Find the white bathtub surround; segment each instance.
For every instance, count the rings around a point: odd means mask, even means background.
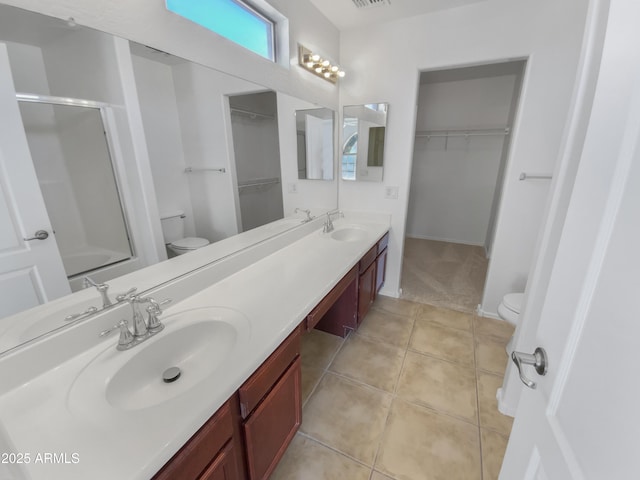
[[[248,319],[249,332],[216,371],[190,390],[159,405],[146,409],[124,412],[113,407],[101,396],[91,399],[88,408],[83,408],[75,395],[67,396],[75,380],[87,365],[99,356],[103,363],[111,358],[117,363],[136,355],[145,348],[145,343],[127,352],[116,352],[117,335],[104,339],[97,338],[97,333],[117,321],[122,311],[111,311],[0,358],[0,369],[5,372],[0,393],[0,415],[8,440],[17,451],[50,451],[79,453],[79,464],[55,465],[32,464],[24,466],[31,479],[117,478],[148,479],[159,469],[254,371],[303,319],[306,315],[359,260],[389,228],[390,218],[385,215],[347,213],[345,217],[334,221],[336,231],[348,225],[357,225],[366,235],[358,241],[339,241],[322,232],[322,218],[255,246],[157,290],[152,295],[159,300],[168,296],[177,300],[165,311],[166,331],[148,340],[149,344],[162,340],[164,334],[179,326],[181,312],[209,306],[233,309]],[[182,257],[199,256],[206,248]]]

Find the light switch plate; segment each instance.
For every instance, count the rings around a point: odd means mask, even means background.
[[[398,199],[399,190],[399,186],[386,186],[385,189],[385,199]]]
[[[288,186],[288,193],[295,194],[299,193],[298,192],[297,185],[296,183],[289,183]]]

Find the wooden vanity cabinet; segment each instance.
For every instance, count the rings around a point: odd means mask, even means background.
[[[348,332],[357,328],[358,288],[358,264],[352,268],[306,317],[305,322],[306,330],[309,331],[315,328],[338,336],[345,337]]]
[[[375,299],[376,289],[376,262],[378,245],[376,244],[363,256],[359,263],[358,305],[357,319],[359,326]]]
[[[242,454],[242,447],[238,421],[239,412],[237,395],[234,395],[209,419],[153,478],[153,480],[241,480],[245,478]]]
[[[388,243],[389,237],[388,231],[381,239],[378,243],[376,263],[376,289],[375,287],[376,296],[384,284],[386,276],[387,250]]]
[[[151,480],[263,480],[270,476],[300,426],[302,411],[300,346],[301,327],[298,327],[237,391],[174,456]]]
[[[302,414],[300,343],[301,329],[297,328],[239,389],[240,408],[245,445],[248,479],[253,480],[268,479],[300,426]]]

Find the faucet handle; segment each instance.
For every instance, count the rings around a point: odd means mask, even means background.
[[[102,331],[99,335],[101,337],[108,335],[117,329],[120,329],[120,334],[117,347],[118,350],[124,350],[129,348],[133,346],[135,341],[134,337],[128,327],[128,321],[123,319],[112,327],[106,330]]]
[[[117,302],[121,302],[131,300],[129,299],[133,298],[133,294],[137,291],[137,287],[133,287],[126,292],[122,294],[120,294],[115,297]]]
[[[172,299],[166,299],[160,302],[156,302],[153,298],[148,298],[150,305],[146,309],[148,316],[148,330],[153,333],[156,333],[162,330],[164,326],[158,318],[163,312],[160,307],[169,303],[172,302]]]

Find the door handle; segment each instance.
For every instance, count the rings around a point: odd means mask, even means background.
[[[47,231],[43,230],[40,230],[36,231],[33,237],[25,238],[23,238],[24,241],[39,240],[44,240],[48,238],[49,234]]]
[[[543,376],[547,373],[548,367],[548,362],[547,355],[544,349],[540,347],[536,347],[534,354],[530,354],[513,351],[511,355],[512,360],[518,368],[519,377],[524,384],[531,389],[535,389],[537,385],[536,383],[525,376],[522,371],[522,365],[532,365],[538,374]]]

